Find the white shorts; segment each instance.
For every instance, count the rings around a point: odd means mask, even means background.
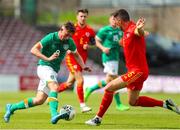
[[[109,61],[105,63],[103,63],[104,67],[104,73],[106,73],[112,75],[118,75],[118,64],[119,66],[118,61]]]
[[[50,66],[46,66],[40,65],[37,67],[37,74],[40,79],[39,85],[38,87],[38,91],[42,91],[48,95],[50,90],[47,85],[47,84],[49,81],[53,81],[57,82],[57,74]]]

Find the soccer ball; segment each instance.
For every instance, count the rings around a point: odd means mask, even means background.
[[[60,113],[63,113],[61,112],[66,111],[67,112],[69,116],[64,119],[68,121],[69,121],[73,119],[74,118],[76,113],[75,114],[75,109],[70,105],[65,105],[60,109]]]

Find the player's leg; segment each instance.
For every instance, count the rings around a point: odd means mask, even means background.
[[[104,80],[100,81],[96,84],[93,86],[87,87],[85,91],[85,95],[84,98],[85,96],[85,101],[87,101],[91,93],[96,90],[101,88],[105,87],[110,80],[106,81],[107,80]],[[103,72],[104,70],[104,73],[108,73],[110,71],[111,67],[108,63],[103,63],[104,68]],[[106,77],[107,79],[107,76]]]
[[[98,89],[105,87],[107,84],[108,83],[104,80],[100,81],[96,84],[95,85],[90,87],[86,87],[85,92],[84,99],[85,97],[85,103],[87,101],[92,92],[93,92]]]
[[[59,92],[63,92],[65,90],[69,88],[74,84],[75,80],[75,78],[74,73],[71,73],[70,71],[67,81],[60,84],[57,91]]]
[[[87,112],[91,111],[91,108],[86,105],[84,101],[84,92],[83,88],[84,82],[83,76],[81,71],[76,71],[75,73],[75,77],[77,86],[76,87],[78,98],[80,103],[81,111],[83,112]]]
[[[120,93],[118,92],[117,91],[114,95],[114,97],[116,104],[116,109],[122,111],[124,111],[129,110],[129,106],[124,105],[121,101],[120,97]]]
[[[85,101],[87,101],[91,93],[96,90],[102,88],[106,86],[107,84],[108,83],[117,77],[118,71],[118,62],[116,61],[108,61],[110,62],[103,63],[104,68],[103,72],[104,71],[105,74],[106,72],[106,79],[98,82],[98,83],[93,86],[89,87],[86,88],[85,93]]]
[[[109,107],[111,103],[113,98],[114,92],[122,88],[126,87],[127,83],[128,82],[124,82],[121,77],[117,77],[117,78],[113,80],[106,85],[104,94],[100,105],[99,110],[97,114],[94,118],[87,121],[85,123],[89,125],[100,125],[102,118]]]
[[[132,106],[150,107],[156,107],[156,106],[165,108],[173,111],[177,113],[178,114],[180,114],[180,111],[178,107],[174,102],[174,101],[171,100],[173,99],[168,99],[164,101],[163,100],[159,100],[151,97],[145,96],[139,96],[140,91],[138,90],[133,90],[133,91],[130,89],[128,89],[129,104]]]
[[[68,78],[66,82],[60,84],[58,88],[58,92],[61,92],[65,90],[73,85],[75,81],[75,77],[74,74],[77,68],[77,65],[79,70],[79,66],[78,66],[76,61],[72,55],[67,55],[65,58],[66,65],[69,72],[69,74]]]
[[[117,111],[118,110],[122,111],[129,110],[129,107],[125,105],[121,102],[120,95],[120,93],[116,92],[115,91],[114,97],[116,104]],[[116,75],[108,74],[106,76],[106,82],[108,83],[119,76]],[[112,73],[112,72],[111,71],[111,73]],[[116,73],[115,72],[115,74],[116,74]]]
[[[38,70],[37,72],[42,84],[39,84],[38,90],[41,91],[45,92],[48,96],[48,102],[50,110],[51,116],[51,122],[52,124],[56,124],[59,119],[65,118],[64,115],[60,114],[57,112],[58,108],[58,99],[57,101],[58,94],[57,89],[59,85],[57,81],[57,73],[49,66],[40,66],[42,65],[38,66]]]
[[[56,110],[58,110],[58,101],[57,97],[58,99],[58,94],[57,90],[58,86],[59,86],[57,82],[53,81],[49,81],[51,82],[48,82],[48,86],[50,89],[48,100],[49,105],[50,109],[51,117],[51,122],[52,124],[56,124],[58,121],[58,120],[67,118],[69,115],[70,114],[66,111],[64,111],[60,113]]]
[[[5,122],[9,122],[10,118],[11,115],[17,110],[25,109],[33,107],[39,105],[43,104],[47,98],[47,95],[43,92],[39,91],[38,93],[37,91],[36,97],[32,98],[28,98],[21,101],[17,103],[11,104],[7,104],[6,107],[6,112],[4,116],[4,118]]]
[[[159,100],[146,96],[139,96],[140,90],[134,90],[128,89],[129,104],[132,106],[137,106],[148,107],[152,107],[157,106],[162,107],[163,105],[163,101]]]

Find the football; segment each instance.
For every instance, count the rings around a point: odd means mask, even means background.
[[[64,119],[68,121],[69,121],[73,119],[74,118],[76,113],[74,108],[70,105],[64,105],[60,110],[60,114],[62,111],[66,111],[67,112],[69,116],[66,118]]]

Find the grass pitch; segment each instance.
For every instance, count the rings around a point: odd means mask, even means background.
[[[20,101],[25,98],[35,96],[35,92],[30,92],[4,93],[0,92],[0,129],[68,129],[72,130],[89,129],[89,130],[102,129],[108,130],[109,129],[180,129],[180,116],[175,113],[168,110],[156,107],[157,108],[149,108],[131,107],[129,111],[119,111],[115,109],[115,102],[112,103],[106,114],[103,119],[101,126],[88,126],[84,124],[85,121],[91,118],[95,115],[98,110],[100,102],[101,102],[102,94],[98,93],[92,94],[89,99],[87,103],[93,109],[90,113],[82,114],[80,111],[79,104],[75,93],[67,91],[59,95],[59,107],[65,104],[69,104],[73,106],[76,110],[76,114],[75,118],[71,121],[67,121],[61,120],[56,124],[54,125],[50,123],[50,118],[49,107],[46,103],[43,105],[29,109],[16,111],[12,117],[9,123],[4,123],[3,117],[5,110],[5,103],[14,103]],[[157,93],[159,94],[141,94],[146,95],[154,97],[159,99],[163,99],[171,98],[178,104],[180,104],[180,94],[163,94]],[[124,92],[121,96],[122,101],[127,105],[127,96]]]

